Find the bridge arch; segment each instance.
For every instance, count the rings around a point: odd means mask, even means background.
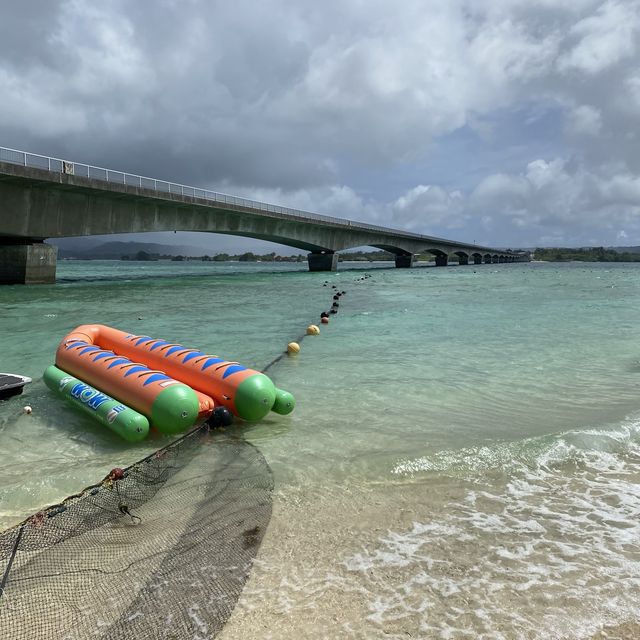
[[[458,264],[462,266],[470,264],[469,263],[469,253],[462,250],[459,250],[452,253],[458,257]]]

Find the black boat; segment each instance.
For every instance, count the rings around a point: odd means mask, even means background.
[[[25,385],[32,382],[31,378],[17,374],[0,373],[0,400],[2,400],[17,395],[21,394]]]

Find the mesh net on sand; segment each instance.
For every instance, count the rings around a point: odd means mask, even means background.
[[[272,473],[263,455],[250,443],[203,426],[128,468],[113,474],[102,482],[0,534],[0,638],[14,640],[48,638],[75,640],[119,638],[201,640],[215,637],[229,617],[244,586],[271,515]]]

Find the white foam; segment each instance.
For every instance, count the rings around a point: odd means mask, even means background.
[[[610,430],[590,429],[565,433],[541,446],[539,442],[528,442],[535,455],[528,460],[521,459],[497,468],[493,464],[506,456],[479,450],[449,451],[396,464],[394,474],[448,468],[462,469],[475,452],[489,474],[478,479],[477,463],[469,474],[476,486],[438,512],[437,523],[416,523],[407,531],[390,531],[374,546],[344,559],[347,571],[365,573],[357,579],[369,585],[371,621],[390,630],[418,625],[427,637],[474,638],[587,638],[604,625],[640,619],[640,469],[637,420]],[[511,445],[509,450],[526,454],[527,447]]]

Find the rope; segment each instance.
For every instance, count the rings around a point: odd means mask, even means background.
[[[332,305],[330,309],[330,313],[337,314],[339,305],[338,301],[342,295],[346,294],[346,290],[338,291],[334,284],[331,289],[332,295]],[[287,351],[281,353],[265,366],[261,371],[265,373],[287,355]],[[306,333],[295,339],[295,342],[300,343],[307,337]],[[325,287],[329,284],[326,280],[323,286]],[[328,317],[329,312],[322,312],[327,314]]]
[[[4,596],[5,590],[5,586],[8,580],[9,573],[11,569],[13,563],[21,540],[24,529],[25,524],[22,524],[18,532],[11,554],[0,585],[0,597]]]

